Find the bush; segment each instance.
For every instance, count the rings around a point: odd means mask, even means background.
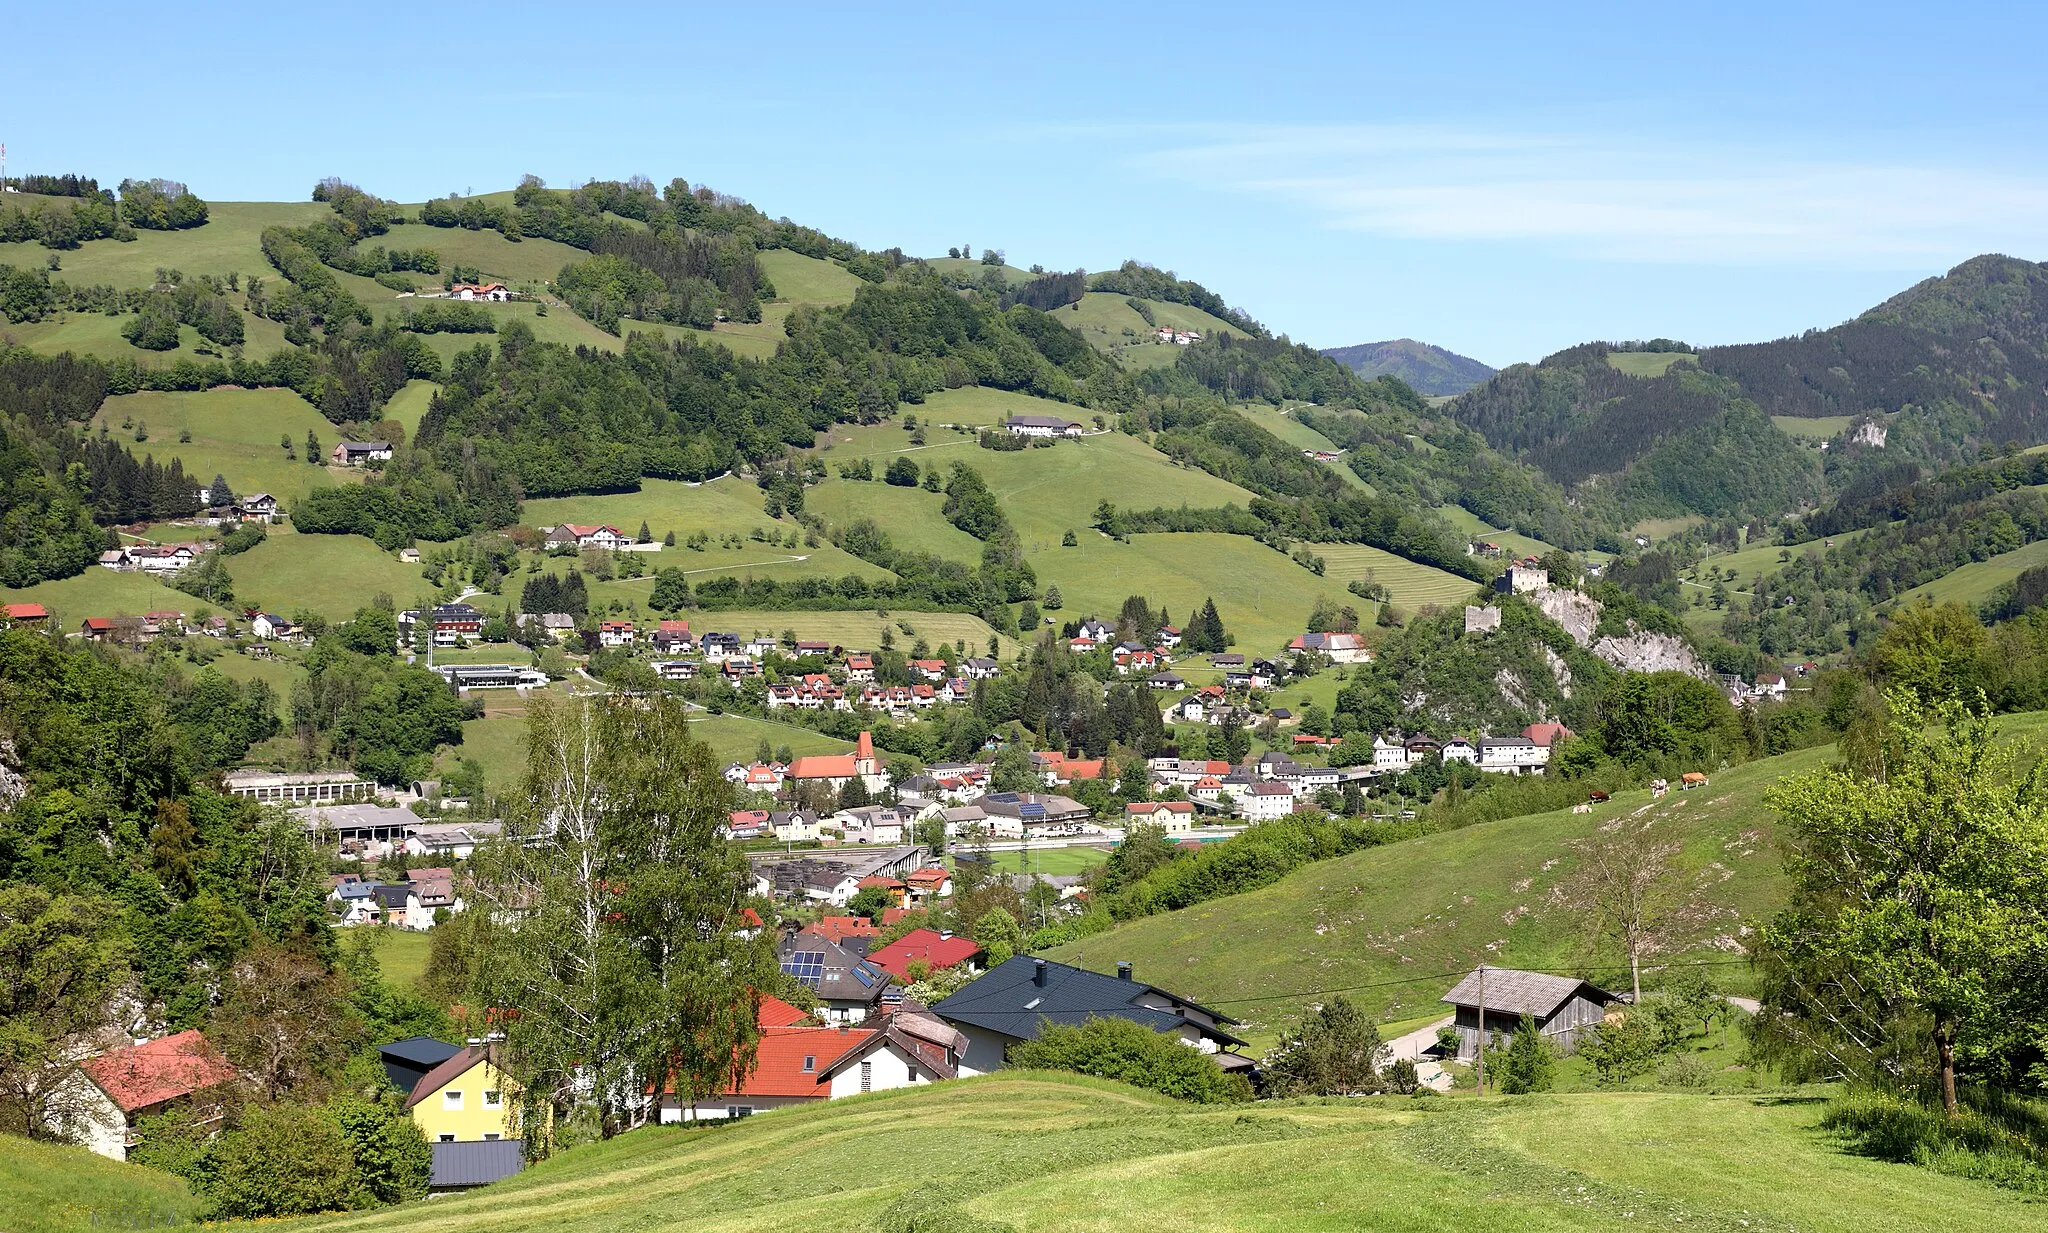
[[[1524,1015],[1505,1047],[1496,1046],[1487,1050],[1487,1071],[1500,1093],[1514,1095],[1549,1091],[1553,1086],[1556,1056],[1553,1046],[1538,1030],[1532,1018]]]
[[[1661,1086],[1698,1090],[1712,1086],[1717,1080],[1717,1071],[1706,1059],[1696,1054],[1682,1054],[1671,1057],[1658,1071],[1658,1081]]]
[[[1623,1017],[1598,1024],[1580,1040],[1578,1054],[1592,1066],[1596,1083],[1604,1087],[1618,1087],[1654,1069],[1660,1052],[1659,1034],[1649,1014],[1632,1011]]]
[[[1248,1087],[1241,1078],[1233,1082],[1211,1058],[1170,1034],[1153,1032],[1138,1024],[1121,1018],[1091,1019],[1079,1026],[1049,1026],[1036,1039],[1011,1046],[1007,1060],[1012,1067],[1062,1070],[1123,1081],[1177,1099],[1200,1103],[1222,1103],[1246,1099]]]
[[[194,1189],[208,1199],[210,1217],[236,1219],[299,1215],[346,1209],[355,1205],[356,1183],[351,1142],[340,1126],[317,1108],[283,1105],[248,1108],[235,1128],[221,1135],[206,1151],[198,1166]]]
[[[1963,1107],[1955,1118],[1946,1117],[1938,1106],[1895,1093],[1866,1090],[1853,1091],[1831,1103],[1822,1116],[1821,1126],[1839,1134],[1850,1151],[1884,1160],[1918,1165],[1946,1174],[1979,1180],[2032,1194],[2048,1193],[2048,1115],[2012,1099],[1966,1088]]]

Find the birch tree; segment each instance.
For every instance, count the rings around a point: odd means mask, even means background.
[[[643,1120],[652,1092],[669,1083],[689,1101],[731,1089],[752,1067],[759,991],[776,971],[772,947],[763,930],[742,938],[753,885],[745,861],[717,835],[733,798],[708,747],[690,735],[684,706],[669,697],[565,699],[542,695],[528,712],[528,770],[503,841],[478,853],[469,984],[472,1030],[502,1031],[508,1071],[526,1087],[516,1100],[527,1135],[543,1135],[544,1118],[588,1104],[607,1138]]]

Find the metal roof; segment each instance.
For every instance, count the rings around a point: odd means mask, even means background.
[[[1043,986],[1034,983],[1037,959],[1022,954],[1009,959],[930,1009],[948,1022],[963,1023],[1019,1039],[1035,1039],[1045,1024],[1079,1025],[1092,1018],[1117,1017],[1137,1022],[1155,1031],[1176,1030],[1187,1024],[1228,1045],[1244,1043],[1223,1029],[1208,1026],[1171,1011],[1137,1004],[1137,999],[1149,992],[1213,1015],[1218,1024],[1236,1022],[1194,1002],[1142,982],[1105,975],[1045,960],[1047,979]]]
[[[1501,968],[1487,967],[1484,974],[1485,1008],[1488,1012],[1514,1016],[1526,1014],[1540,1019],[1553,1013],[1583,989],[1590,1000],[1603,1004],[1616,1000],[1613,995],[1579,978]],[[1480,971],[1476,970],[1466,976],[1440,1000],[1458,1006],[1479,1006]]]
[[[521,1172],[524,1165],[524,1143],[518,1139],[468,1142],[433,1143],[430,1186],[435,1189],[471,1187],[489,1184]]]

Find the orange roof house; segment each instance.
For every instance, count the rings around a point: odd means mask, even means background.
[[[84,1112],[79,1125],[54,1129],[68,1129],[91,1151],[121,1161],[134,1142],[133,1129],[140,1118],[158,1113],[177,1102],[197,1099],[238,1079],[237,1073],[198,1030],[188,1030],[142,1044],[110,1050],[79,1064],[77,1077],[65,1081],[76,1085],[77,1100],[57,1103],[77,1106]],[[210,1106],[213,1117],[219,1110]]]

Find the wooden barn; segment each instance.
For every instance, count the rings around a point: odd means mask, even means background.
[[[1480,1038],[1481,987],[1483,982],[1485,1035],[1510,1037],[1525,1014],[1533,1019],[1540,1032],[1562,1052],[1573,1052],[1582,1034],[1603,1021],[1606,1007],[1618,998],[1583,979],[1487,966],[1468,974],[1442,1000],[1454,1006],[1454,1025],[1460,1036],[1459,1058],[1476,1058]]]

